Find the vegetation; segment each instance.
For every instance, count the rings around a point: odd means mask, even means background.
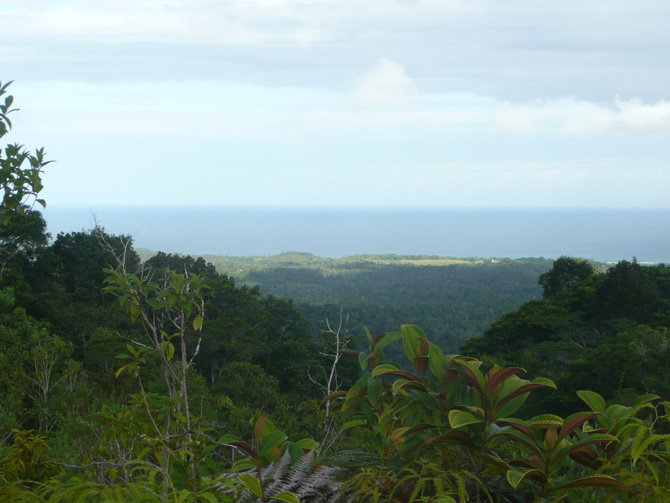
[[[670,269],[663,264],[643,267],[635,261],[622,261],[605,272],[597,272],[580,260],[563,257],[556,261],[552,270],[540,277],[545,289],[545,300],[528,302],[519,309],[500,318],[479,338],[472,339],[461,347],[463,352],[488,361],[493,359],[502,365],[522,366],[532,375],[544,375],[553,379],[561,391],[559,396],[548,396],[540,402],[567,413],[575,411],[581,404],[575,392],[586,383],[608,400],[616,400],[631,406],[638,396],[651,392],[670,399],[668,366],[670,326]]]
[[[12,181],[5,184],[5,192],[16,195],[3,202],[0,235],[5,251],[0,282],[0,501],[25,502],[337,502],[545,502],[572,501],[661,502],[670,500],[670,391],[668,387],[669,272],[663,265],[647,268],[625,260],[603,274],[582,261],[563,257],[539,277],[545,295],[496,320],[481,338],[468,341],[461,350],[469,356],[449,354],[413,323],[375,337],[363,329],[362,346],[350,337],[342,307],[318,339],[312,335],[309,323],[289,299],[262,295],[258,287],[240,286],[205,260],[159,253],[143,262],[127,236],[111,236],[102,229],[58,235],[49,246],[41,214],[30,209],[38,195],[43,156],[32,156],[31,169],[16,163],[10,151],[0,158]],[[385,264],[397,275],[397,285],[380,279],[381,290],[396,290],[376,302],[395,302],[399,311],[412,290],[403,287],[404,276],[479,267],[483,278],[489,265],[418,266]],[[356,264],[371,282],[378,270],[365,262]],[[6,97],[0,118],[4,128],[12,101]],[[427,297],[440,295],[426,286]]]
[[[496,319],[527,301],[540,298],[542,290],[538,285],[537,277],[551,268],[552,261],[545,259],[489,259],[473,258],[463,259],[433,256],[366,255],[337,258],[324,258],[305,253],[290,252],[268,257],[228,257],[208,255],[202,258],[213,263],[218,270],[234,276],[236,280],[250,286],[258,286],[264,293],[293,299],[300,311],[312,323],[312,331],[316,337],[326,328],[325,320],[338,320],[340,309],[346,314],[349,330],[361,332],[363,325],[375,334],[406,323],[420,324],[428,335],[446,351],[455,352],[465,340],[482,334]],[[154,254],[144,249],[142,255],[148,258]]]

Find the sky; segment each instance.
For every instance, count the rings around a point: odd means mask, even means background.
[[[670,29],[670,2],[663,0],[191,0],[0,0],[0,81],[14,81],[10,89],[15,98],[14,129],[5,139],[34,148],[43,146],[54,163],[45,168],[43,196],[49,205],[432,207],[670,208]]]

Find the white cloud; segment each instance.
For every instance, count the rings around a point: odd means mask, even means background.
[[[365,109],[371,108],[375,109],[398,108],[404,105],[407,100],[415,91],[415,86],[413,82],[406,74],[401,64],[386,58],[382,58],[369,70],[356,81],[354,89],[354,98],[356,106]]]
[[[616,98],[612,105],[564,98],[526,104],[522,103],[505,103],[494,108],[493,113],[494,126],[499,131],[507,133],[534,133],[579,135],[644,134],[658,135],[670,133],[670,102],[663,100],[653,103],[645,103],[636,98],[628,100]]]
[[[616,98],[613,108],[591,105],[589,112],[569,120],[565,126],[565,132],[576,134],[640,133],[649,134],[670,134],[670,102],[664,100],[651,104],[646,104],[638,99],[632,99],[627,101]]]

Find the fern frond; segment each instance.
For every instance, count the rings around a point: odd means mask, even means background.
[[[353,501],[353,495],[339,491],[343,483],[336,481],[335,476],[343,470],[337,467],[321,464],[314,466],[314,453],[313,451],[299,458],[291,467],[291,457],[287,451],[281,458],[261,471],[261,477],[266,497],[270,499],[275,495],[285,492],[292,492],[303,503],[349,503]],[[249,503],[261,501],[249,491],[245,489],[239,497],[239,502]],[[256,476],[255,469],[247,472],[240,472],[226,477],[226,480],[237,480],[240,475],[246,473]],[[227,489],[220,486],[219,491],[227,492]]]

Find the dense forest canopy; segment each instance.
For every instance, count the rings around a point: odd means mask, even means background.
[[[40,200],[44,150],[30,154],[17,144],[0,151],[4,190],[0,227],[0,501],[86,503],[120,501],[157,502],[422,502],[426,503],[602,501],[619,502],[664,502],[670,500],[670,343],[670,270],[665,266],[642,267],[637,261],[622,261],[603,273],[582,259],[560,257],[549,269],[545,260],[437,264],[441,258],[390,257],[356,261],[325,274],[304,265],[313,258],[304,254],[297,266],[248,271],[247,280],[296,292],[308,310],[310,301],[321,316],[346,307],[354,321],[374,326],[355,340],[341,323],[330,323],[319,336],[291,299],[261,293],[259,286],[241,285],[204,259],[161,253],[142,261],[128,236],[113,236],[100,229],[59,234],[50,242],[42,214],[32,209]],[[470,338],[460,347],[464,355],[448,354],[465,336],[462,328],[471,323],[465,304],[513,310],[494,321],[481,337]],[[515,309],[530,277],[537,278],[543,294]],[[0,105],[0,138],[10,130],[11,96]],[[418,322],[426,318],[437,333],[439,343],[415,324],[398,324],[400,316]],[[460,306],[441,321],[444,304]],[[474,331],[484,328],[480,311]]]
[[[530,300],[539,299],[542,291],[537,278],[552,266],[551,260],[541,258],[509,259],[491,258],[487,259],[405,255],[367,255],[336,258],[325,258],[306,253],[288,252],[277,256],[261,257],[231,257],[208,255],[204,257],[220,270],[235,277],[238,282],[259,288],[264,293],[293,299],[304,316],[311,322],[313,333],[318,336],[326,327],[326,321],[338,322],[341,311],[348,320],[347,326],[352,334],[361,334],[364,326],[372,333],[381,333],[405,323],[420,324],[426,334],[446,351],[457,352],[463,341],[481,335],[497,318]],[[143,257],[153,257],[153,252],[141,249]]]

